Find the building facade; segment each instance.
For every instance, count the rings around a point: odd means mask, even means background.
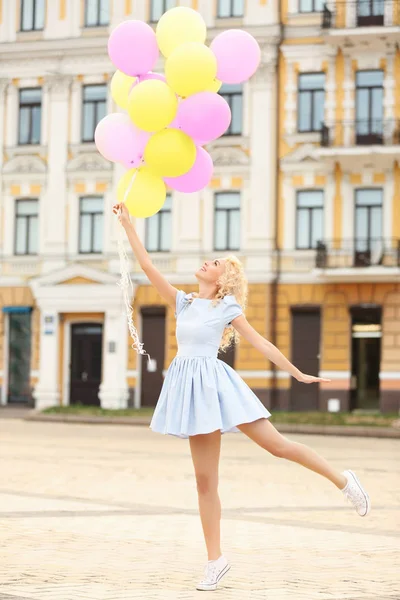
[[[271,340],[302,370],[331,378],[330,385],[303,386],[268,362],[244,341],[222,358],[233,366],[269,408],[294,410],[375,409],[398,411],[400,403],[400,1],[339,0],[325,3],[320,0],[182,0],[178,3],[198,9],[207,23],[209,40],[227,28],[244,28],[257,38],[263,55],[256,75],[244,86],[225,86],[220,90],[232,108],[232,123],[226,135],[208,146],[215,165],[213,181],[205,191],[188,196],[173,191],[157,216],[134,223],[154,262],[172,284],[188,292],[195,289],[194,271],[209,257],[235,253],[242,259],[250,284],[248,319],[260,334]],[[119,287],[118,224],[111,210],[122,168],[103,160],[92,141],[97,121],[116,109],[108,89],[114,70],[106,51],[109,32],[124,19],[135,18],[155,23],[166,10],[178,4],[173,0],[53,0],[14,0],[0,4],[0,368],[1,403],[34,402],[37,408],[79,402],[114,408],[154,406],[166,370],[176,352],[175,317],[132,259],[133,304],[140,337],[154,361],[141,360],[131,346]]]
[[[0,5],[0,150],[1,166],[0,269],[1,403],[33,401],[38,409],[73,402],[96,404],[113,408],[155,404],[163,376],[176,351],[174,315],[141,273],[139,265],[132,260],[135,320],[146,349],[154,359],[150,365],[131,349],[120,289],[117,244],[119,225],[112,213],[117,183],[124,170],[104,160],[98,153],[92,140],[96,124],[104,115],[117,110],[109,92],[109,81],[115,69],[107,56],[108,33],[123,19],[134,18],[155,22],[174,2],[159,1],[99,0],[13,0]],[[277,3],[234,1],[188,0],[179,4],[199,9],[206,21],[210,40],[226,28],[244,27],[258,39],[263,53],[260,68],[250,82],[242,86],[226,86],[220,90],[232,107],[233,120],[228,133],[208,147],[214,161],[214,177],[208,189],[190,196],[172,192],[161,212],[148,220],[137,220],[136,226],[156,265],[176,287],[190,291],[196,283],[194,272],[209,257],[233,252],[243,259],[250,284],[249,320],[262,335],[269,335],[268,298],[271,273],[276,185],[276,157],[277,65],[280,28]],[[266,388],[271,366],[244,343],[224,358],[230,362],[267,403]]]
[[[330,398],[339,400],[342,410],[363,409],[399,410],[400,392],[400,268],[400,3],[396,0],[375,3],[351,0],[324,3],[318,0],[286,0],[282,5],[283,37],[279,53],[279,164],[277,237],[280,250],[278,260],[279,283],[277,291],[277,343],[302,365],[332,379],[333,383],[309,390],[292,383],[281,390],[279,405],[325,410]]]

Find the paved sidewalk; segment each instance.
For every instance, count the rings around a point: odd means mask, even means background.
[[[56,423],[43,423],[8,419],[0,422],[0,600],[188,600],[200,597],[194,586],[201,574],[206,557],[197,506],[197,498],[188,442],[154,433],[143,427],[98,426]],[[354,468],[370,492],[373,508],[368,518],[360,518],[345,504],[339,491],[327,481],[295,464],[271,456],[241,434],[223,435],[220,474],[220,492],[223,509],[223,549],[232,562],[232,568],[214,597],[230,600],[399,600],[400,486],[399,440],[295,435],[288,437],[312,446],[340,469]]]

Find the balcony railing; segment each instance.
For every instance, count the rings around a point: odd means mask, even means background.
[[[328,240],[317,242],[316,264],[316,268],[323,269],[353,268],[372,267],[400,267],[400,239],[392,238],[359,238],[350,240]]]
[[[324,123],[321,128],[321,147],[347,147],[360,146],[383,145],[400,145],[400,120],[364,119],[359,120],[343,121],[334,122],[329,125]]]
[[[354,0],[349,1],[329,2],[324,5],[322,20],[322,25],[323,29],[338,29],[368,27],[383,27],[400,26],[400,0]]]

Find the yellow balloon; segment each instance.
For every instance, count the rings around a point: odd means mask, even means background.
[[[131,77],[122,72],[117,70],[112,77],[110,86],[111,90],[111,94],[113,99],[118,106],[126,110],[128,105],[128,98],[130,90],[132,86],[136,79],[136,77]]]
[[[186,97],[199,92],[208,90],[216,78],[217,68],[217,62],[215,56],[211,50],[203,44],[196,42],[190,42],[177,47],[167,60],[165,66],[165,72],[168,84],[179,96]]]
[[[158,132],[151,137],[145,149],[144,156],[146,164],[155,172],[164,177],[177,177],[182,175],[189,171],[194,164],[196,157],[196,148],[192,138],[180,130],[171,128]]]
[[[199,13],[192,9],[185,7],[176,7],[165,12],[160,19],[156,28],[156,35],[159,48],[162,53],[165,57],[169,57],[175,48],[187,42],[194,42],[205,43],[207,33],[205,21]]]
[[[154,79],[144,81],[135,86],[129,95],[128,102],[128,114],[135,125],[141,129],[148,132],[156,132],[166,127],[172,122],[176,115],[178,104],[176,96],[172,89],[164,82],[159,80]]]
[[[119,202],[125,202],[125,203],[130,214],[135,217],[144,218],[150,217],[159,211],[162,207],[166,198],[166,186],[163,180],[149,168],[145,166],[138,169],[131,169],[122,176],[118,184],[117,191],[117,197]]]
[[[204,91],[210,91],[216,93],[221,89],[222,85],[222,81],[218,80],[219,79],[214,79],[211,85]]]

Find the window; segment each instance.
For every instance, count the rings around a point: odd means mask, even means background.
[[[298,132],[309,132],[320,131],[324,120],[325,73],[304,73],[299,75],[298,84]]]
[[[383,193],[382,189],[377,188],[373,189],[360,189],[355,191],[355,228],[356,250],[360,252],[365,251],[369,251],[374,244],[379,243],[382,235],[382,203]]]
[[[85,197],[80,199],[79,253],[101,253],[103,245],[103,197]]]
[[[299,13],[301,13],[322,12],[325,2],[325,0],[299,0]]]
[[[297,192],[296,227],[296,249],[309,249],[316,248],[318,241],[322,241],[323,237],[323,190],[303,190]]]
[[[38,243],[39,239],[38,232],[38,199],[21,199],[16,201],[15,234],[15,255],[34,255],[38,253]]]
[[[157,22],[166,11],[176,6],[176,0],[151,0],[151,5],[150,22]]]
[[[19,133],[18,142],[20,145],[29,144],[40,144],[41,118],[41,88],[27,88],[25,89],[21,89],[19,95]]]
[[[85,27],[92,27],[105,26],[109,24],[109,0],[85,0]]]
[[[357,26],[379,26],[384,25],[385,4],[385,0],[357,0]]]
[[[45,11],[45,4],[46,0],[21,0],[21,14],[20,31],[35,31],[44,29]]]
[[[356,127],[357,143],[361,144],[382,143],[383,125],[383,71],[379,70],[370,70],[366,71],[358,71],[356,74]]]
[[[94,134],[97,123],[106,115],[106,108],[107,86],[102,84],[100,85],[88,85],[83,87],[83,107],[82,130],[82,142],[92,142],[94,139]]]
[[[228,192],[226,193],[217,193],[215,199],[214,247],[215,250],[239,250],[240,246],[240,194],[237,192]]]
[[[218,18],[242,17],[244,14],[244,0],[218,0],[218,15],[217,13]]]
[[[228,129],[224,135],[242,135],[243,106],[243,93],[241,85],[232,85],[224,84],[219,93],[226,100],[230,107],[232,116],[232,120]]]
[[[153,252],[166,252],[171,250],[171,228],[172,206],[172,199],[170,195],[168,195],[164,204],[160,211],[146,220],[146,250]]]

